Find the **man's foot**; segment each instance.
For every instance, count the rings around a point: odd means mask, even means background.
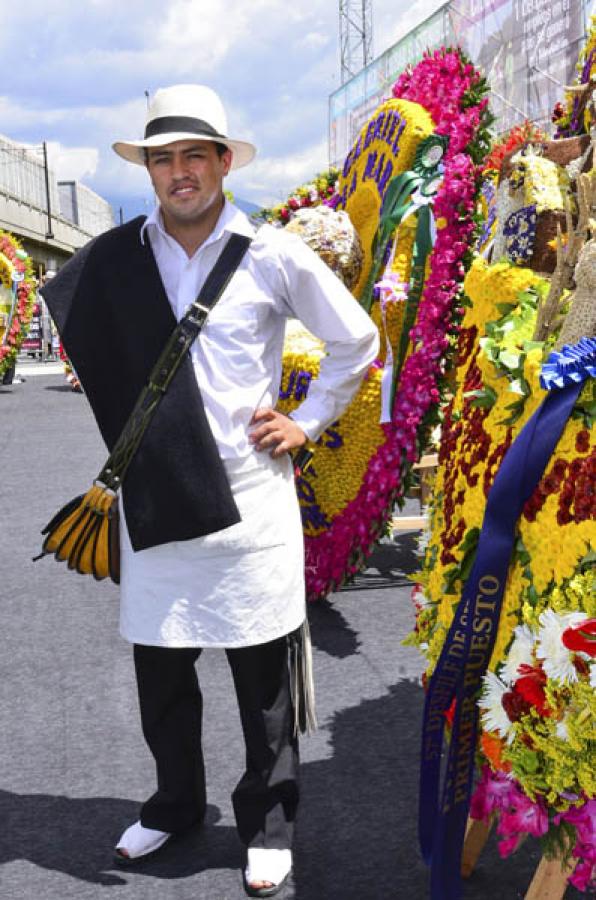
[[[114,859],[120,865],[127,865],[147,858],[162,848],[173,835],[170,833],[147,828],[141,825],[140,821],[137,821],[124,832],[115,848]]]
[[[243,873],[244,889],[248,896],[265,898],[274,896],[282,889],[292,869],[292,851],[288,849],[249,848],[247,852],[247,866]]]

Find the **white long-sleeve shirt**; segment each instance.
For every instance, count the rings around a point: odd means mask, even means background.
[[[158,209],[145,221],[140,238],[150,241],[172,310],[179,321],[198,293],[231,231],[254,237],[251,246],[190,351],[206,414],[226,469],[242,521],[215,534],[182,542],[174,542],[137,552],[132,550],[121,503],[121,635],[133,643],[172,647],[235,647],[259,644],[281,637],[299,626],[304,617],[303,537],[289,458],[272,460],[267,452],[258,453],[248,439],[250,421],[256,408],[276,405],[281,378],[284,332],[287,319],[294,316],[327,345],[319,377],[311,383],[307,397],[291,415],[313,441],[346,408],[378,350],[378,334],[374,324],[328,267],[299,238],[265,225],[256,233],[244,215],[227,201],[213,232],[191,258],[164,229]]]
[[[276,406],[281,378],[285,321],[291,317],[299,318],[309,331],[325,342],[327,354],[321,362],[319,377],[311,383],[307,397],[291,416],[313,441],[345,410],[378,350],[378,333],[373,323],[336,276],[299,237],[265,225],[256,233],[246,216],[227,200],[214,230],[192,257],[165,230],[157,207],[143,225],[141,240],[149,238],[172,309],[178,321],[195,299],[231,232],[254,237],[241,266],[210,315],[199,337],[190,350],[208,420],[223,460],[249,456],[254,450],[248,439],[248,424],[257,407]]]

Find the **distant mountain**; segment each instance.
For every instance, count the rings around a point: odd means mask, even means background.
[[[113,195],[106,198],[111,205],[114,213],[114,222],[119,225],[122,216],[122,221],[126,222],[140,215],[147,215],[153,207],[154,201],[153,194],[148,193],[147,197],[117,196]],[[260,211],[260,207],[251,202],[235,196],[234,202],[239,208],[249,216]]]
[[[249,201],[247,201],[237,197],[234,197],[234,204],[249,216],[260,211],[261,207]]]

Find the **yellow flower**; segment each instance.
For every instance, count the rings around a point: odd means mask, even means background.
[[[464,280],[464,290],[471,302],[471,306],[466,308],[462,324],[463,328],[477,327],[481,337],[484,333],[484,327],[487,322],[498,320],[502,315],[497,308],[497,304],[512,304],[517,302],[519,294],[530,287],[544,281],[538,274],[529,269],[514,266],[503,260],[491,265],[482,257],[476,257]]]
[[[372,119],[365,123],[346,161],[346,165],[337,185],[338,192],[346,197],[345,207],[361,239],[364,255],[364,262],[360,278],[353,291],[355,296],[359,297],[366,283],[372,263],[372,245],[378,222],[383,193],[390,179],[410,169],[414,161],[416,150],[421,140],[434,132],[434,125],[428,112],[420,105],[404,100],[390,99],[377,108]]]
[[[311,468],[300,481],[298,493],[303,511],[304,532],[310,536],[316,536],[328,528],[330,522],[358,493],[371,458],[386,438],[379,423],[381,396],[380,392],[382,371],[372,367],[354,399],[339,422],[329,426],[319,440]],[[285,338],[282,381],[278,409],[287,414],[296,408],[306,395],[310,383],[318,374],[322,352],[320,343],[306,332],[298,329]]]
[[[541,156],[530,153],[521,158],[517,164],[525,170],[524,183],[524,200],[527,205],[535,205],[538,213],[544,210],[557,210],[565,208],[565,198],[572,202],[570,194],[570,180],[565,168]]]
[[[10,290],[12,286],[13,265],[4,253],[0,252],[0,282],[6,289]]]

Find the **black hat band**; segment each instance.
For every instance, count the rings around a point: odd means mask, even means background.
[[[145,139],[162,134],[183,132],[218,138],[224,141],[228,139],[225,136],[221,135],[206,121],[191,117],[181,116],[166,116],[164,117],[159,117],[147,123],[145,130]]]

